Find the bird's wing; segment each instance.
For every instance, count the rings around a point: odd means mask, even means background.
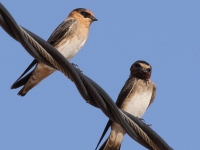
[[[152,96],[148,107],[152,104],[155,98],[156,92],[156,85],[153,83],[152,82],[153,86]]]
[[[29,79],[32,73],[32,71],[24,77],[23,77],[31,68],[37,64],[37,60],[35,58],[32,62],[22,74],[13,84],[11,87],[11,89],[14,89],[24,85]]]
[[[77,20],[72,18],[73,19],[67,19],[64,21],[56,28],[47,41],[48,42],[52,45],[54,46],[58,44],[66,35],[70,33],[75,24],[77,24]]]
[[[72,28],[76,23],[77,21],[74,19],[67,19],[61,23],[54,31],[51,35],[47,42],[48,42],[52,45],[54,46],[60,42],[63,38],[64,37],[69,33],[70,33],[70,32]],[[37,65],[37,61],[35,58],[33,61],[22,74],[13,84],[11,87],[11,89],[14,89],[24,85],[29,79],[32,73],[32,72],[28,74],[24,77],[23,77],[36,63]]]
[[[120,105],[121,106],[123,102],[132,90],[133,89],[133,85],[135,78],[131,77],[130,79],[130,76],[121,90],[117,100],[116,103],[116,104],[120,109]],[[99,141],[97,145],[95,150],[97,149],[100,143],[108,130],[112,122],[112,120],[109,120],[106,125]],[[104,146],[105,144],[107,142],[104,142]]]
[[[133,86],[136,80],[137,79],[133,77],[129,77],[128,79],[121,90],[118,96],[116,103],[116,105],[120,108],[122,104],[126,98],[131,92],[132,91],[134,86]]]
[[[97,150],[98,147],[102,140],[109,128],[112,122],[110,119],[109,120],[106,125],[102,134],[96,147],[95,150]]]

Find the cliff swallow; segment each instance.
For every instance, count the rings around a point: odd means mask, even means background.
[[[97,21],[92,12],[86,9],[82,8],[77,8],[72,11],[68,16],[54,31],[51,35],[47,42],[48,42],[52,45],[69,61],[82,47],[85,43],[88,37],[89,32],[89,28],[92,22]],[[22,86],[24,87],[19,91],[18,95],[24,96],[30,90],[55,71],[56,70],[42,63],[35,60],[30,64],[31,68],[36,62],[37,64],[35,68],[35,69],[24,77],[19,80],[19,79],[11,86],[11,90]]]
[[[142,116],[153,101],[155,97],[156,91],[156,87],[155,85],[150,79],[152,68],[150,64],[144,61],[138,60],[140,61],[137,61],[133,64],[132,65],[130,69],[130,75],[118,96],[118,98],[116,102],[116,104],[120,109],[125,111],[131,114],[136,117],[141,118]],[[109,120],[105,128],[101,138],[96,148],[97,150],[98,145],[108,129],[109,126],[111,126],[111,131],[109,136],[99,150],[120,150],[121,145],[123,138],[126,133],[122,127],[118,124]]]

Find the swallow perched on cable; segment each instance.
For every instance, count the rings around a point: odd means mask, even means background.
[[[156,91],[156,87],[154,83],[150,80],[151,72],[152,74],[152,69],[151,65],[144,61],[138,60],[140,61],[137,61],[133,64],[132,65],[130,69],[130,75],[118,96],[118,98],[116,102],[116,104],[120,109],[125,111],[131,114],[136,117],[141,118],[142,116],[153,101],[155,97]],[[109,136],[99,150],[120,150],[121,145],[123,138],[126,133],[122,127],[118,124],[109,120],[100,139],[98,144],[97,145],[96,149],[110,126],[111,126],[111,132]]]
[[[88,37],[89,32],[89,28],[92,22],[97,21],[97,19],[95,18],[93,13],[89,10],[82,8],[77,8],[70,12],[70,13],[66,19],[57,27],[51,35],[47,42],[48,42],[53,46],[69,61],[82,47],[85,43]],[[30,66],[26,69],[30,70],[30,68],[34,66],[37,62],[35,69],[24,77],[22,79],[21,77],[11,86],[11,90],[22,86],[24,87],[19,91],[18,95],[24,96],[30,90],[55,71],[56,70],[42,63],[35,60],[29,65]]]

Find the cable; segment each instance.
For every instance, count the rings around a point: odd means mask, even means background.
[[[40,61],[51,67],[55,68],[65,74],[76,86],[79,92],[85,101],[90,104],[101,109],[105,115],[111,119],[111,120],[120,124],[130,137],[135,140],[142,145],[149,149],[162,150],[173,150],[156,132],[149,128],[146,124],[139,120],[135,117],[125,112],[123,112],[117,107],[113,101],[105,91],[96,83],[91,79],[83,74],[80,70],[76,68],[72,65],[53,47],[50,44],[33,33],[22,27],[17,25],[17,24],[13,18],[3,5],[0,2],[0,24],[3,29],[13,38],[22,44],[22,45],[30,55],[34,57],[38,61]]]

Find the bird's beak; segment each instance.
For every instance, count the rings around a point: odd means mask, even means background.
[[[94,17],[91,17],[91,20],[94,21],[98,21],[98,19]]]

